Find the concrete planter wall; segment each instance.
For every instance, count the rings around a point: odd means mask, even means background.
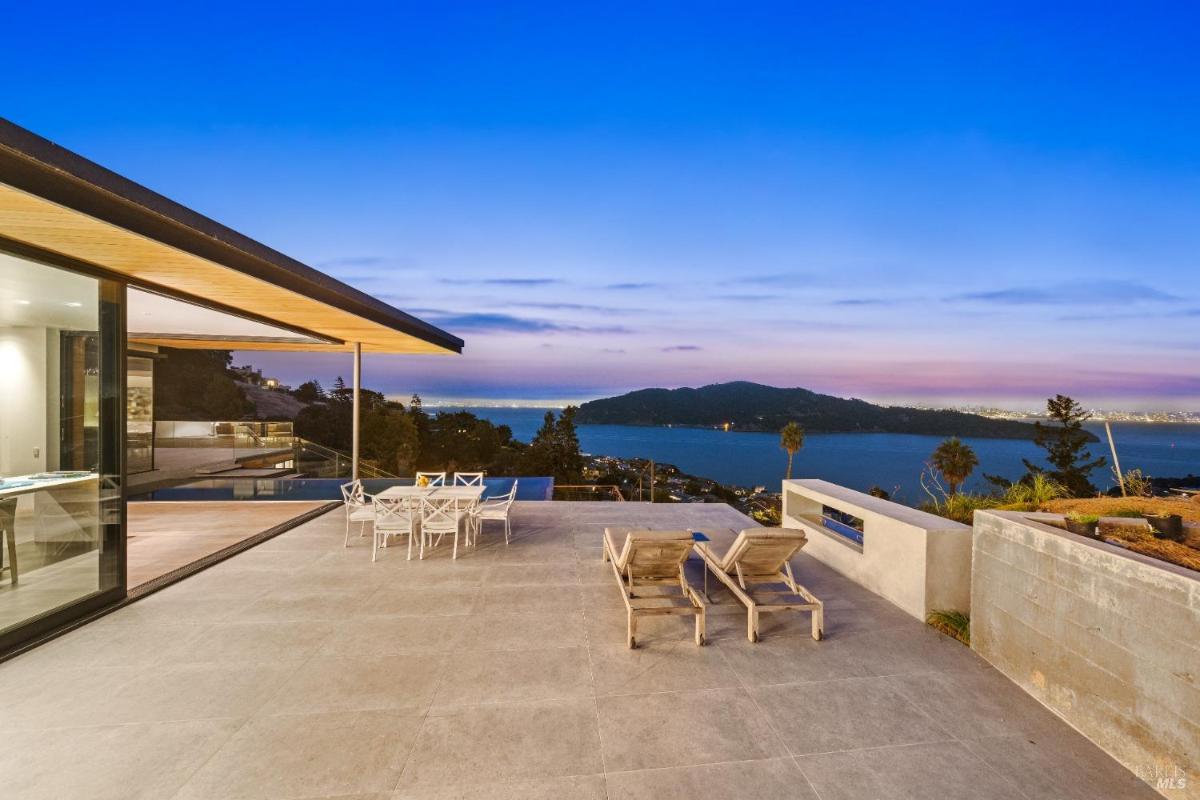
[[[977,511],[974,528],[972,598],[972,646],[980,655],[1128,767],[1171,797],[1200,798],[1200,583],[1196,573],[1048,526],[1023,513]]]
[[[892,602],[923,622],[932,609],[970,611],[971,527],[818,479],[783,481],[783,526],[804,530],[810,540],[803,551]],[[863,520],[861,543],[837,532],[838,526],[821,518],[825,505]]]

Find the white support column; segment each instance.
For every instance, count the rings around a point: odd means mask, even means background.
[[[361,344],[356,341],[353,346],[352,413],[352,480],[359,480],[360,454],[360,404],[361,382]]]

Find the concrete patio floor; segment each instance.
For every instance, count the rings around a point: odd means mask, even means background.
[[[689,619],[668,618],[639,625],[639,650],[624,648],[624,609],[609,566],[601,562],[600,534],[605,525],[701,529],[720,539],[752,522],[726,506],[543,502],[516,504],[512,545],[505,547],[499,527],[489,528],[480,547],[451,562],[447,544],[424,562],[406,561],[400,547],[371,564],[369,538],[343,548],[341,511],[325,515],[48,644],[0,665],[0,773],[5,797],[209,800],[528,798],[1007,798],[1140,798],[1158,795],[959,644],[805,556],[796,559],[797,578],[826,602],[826,640],[812,641],[806,614],[766,615],[762,643],[746,641],[744,612],[715,591],[707,647],[693,645]]]

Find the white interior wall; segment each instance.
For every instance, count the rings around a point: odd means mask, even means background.
[[[52,342],[57,340],[57,333],[42,327],[0,327],[0,375],[4,388],[0,393],[0,476],[23,475],[52,468],[48,452],[48,408],[52,401],[57,415],[57,386],[52,395],[47,391],[48,357]],[[52,456],[57,461],[57,446]]]

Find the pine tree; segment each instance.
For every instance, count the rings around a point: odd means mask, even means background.
[[[567,483],[579,483],[582,479],[584,462],[574,421],[577,410],[575,406],[567,406],[561,413],[554,429],[555,453],[554,474],[557,480]]]
[[[1081,424],[1091,417],[1080,405],[1067,396],[1060,394],[1047,401],[1048,416],[1059,425],[1035,423],[1035,443],[1047,451],[1047,460],[1055,469],[1047,470],[1027,460],[1022,459],[1030,475],[1043,473],[1063,486],[1072,496],[1081,497],[1096,494],[1096,488],[1090,481],[1089,477],[1092,470],[1105,466],[1106,460],[1102,457],[1092,460],[1090,451],[1086,450],[1090,437]]]

